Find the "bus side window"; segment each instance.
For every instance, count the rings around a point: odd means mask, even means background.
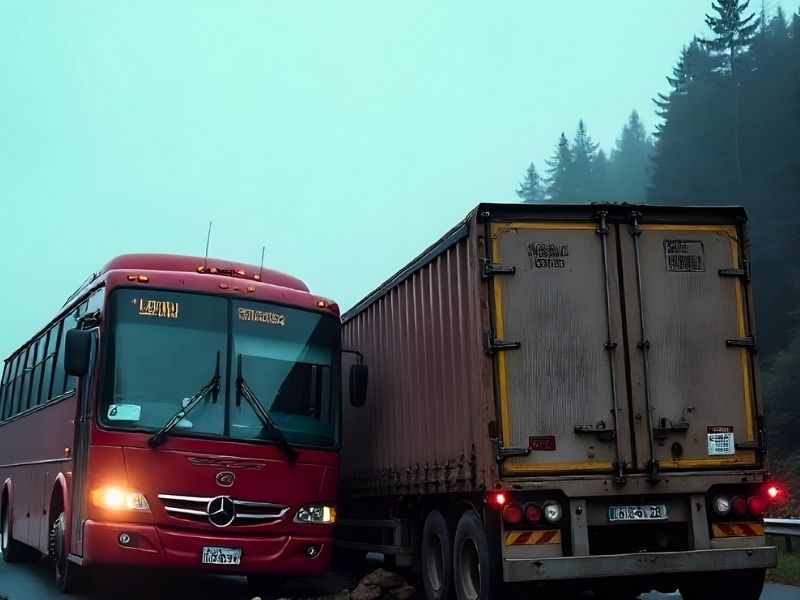
[[[8,380],[6,386],[5,401],[3,418],[7,419],[13,416],[13,394],[16,381],[16,373],[19,362],[19,356],[14,356],[9,361],[9,371]]]
[[[5,420],[5,412],[8,393],[10,388],[9,383],[12,362],[8,359],[4,364],[3,376],[0,385],[0,421]]]
[[[55,366],[53,373],[51,399],[59,396],[63,394],[65,390],[66,374],[64,368],[64,340],[66,331],[70,328],[70,322],[62,320],[55,326],[59,329],[59,333],[56,351]]]
[[[21,406],[22,390],[24,386],[25,374],[25,367],[28,348],[25,348],[20,352],[16,358],[17,365],[15,371],[15,378],[13,383],[11,417],[21,412]]]
[[[54,396],[51,392],[51,385],[54,380],[53,376],[54,372],[60,332],[60,323],[57,323],[50,328],[48,335],[47,351],[43,365],[43,371],[41,387],[41,402],[44,403]]]
[[[24,383],[22,389],[22,395],[20,399],[19,413],[31,408],[32,392],[34,388],[35,372],[35,366],[37,362],[37,358],[39,341],[34,339],[29,345],[25,364],[24,379]]]
[[[36,343],[36,352],[32,375],[31,388],[29,396],[28,408],[32,408],[38,406],[42,401],[41,390],[42,376],[45,363],[47,359],[47,332],[39,337]]]

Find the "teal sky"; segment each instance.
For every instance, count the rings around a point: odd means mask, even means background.
[[[139,251],[203,254],[209,218],[214,221],[210,255],[258,263],[262,244],[267,246],[265,265],[295,274],[347,309],[483,201],[516,201],[515,188],[531,159],[541,171],[562,130],[571,136],[581,116],[595,139],[608,151],[631,110],[637,108],[650,131],[655,121],[651,97],[667,88],[665,79],[684,44],[705,31],[704,17],[711,0],[615,0],[611,2],[556,0],[489,2],[247,2],[155,1],[37,2],[0,0],[0,268],[7,284],[0,300],[0,353],[4,357],[48,321],[66,298],[87,276],[116,254]],[[797,11],[800,0],[784,0],[786,12]]]

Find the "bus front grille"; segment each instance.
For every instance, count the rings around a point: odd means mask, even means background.
[[[228,496],[204,497],[164,494],[159,494],[158,497],[165,511],[171,516],[179,519],[200,522],[205,522],[221,527],[232,525],[253,525],[277,521],[283,518],[290,507],[284,505],[273,503],[239,499]]]

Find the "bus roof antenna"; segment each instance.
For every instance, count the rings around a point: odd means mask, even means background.
[[[206,246],[205,253],[204,263],[203,265],[204,271],[207,267],[207,263],[211,232],[212,224],[212,220],[210,220],[208,229]]]
[[[265,251],[265,247],[266,246],[262,245],[262,249],[261,260],[258,279],[261,280],[263,269],[264,257]]]

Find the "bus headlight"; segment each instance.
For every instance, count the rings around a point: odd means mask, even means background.
[[[334,506],[323,504],[314,504],[301,507],[294,518],[294,522],[300,523],[332,524],[335,520],[336,514],[336,510]]]
[[[105,486],[92,490],[91,495],[92,503],[103,509],[115,511],[125,510],[140,511],[150,511],[149,505],[144,495],[140,492],[125,490],[124,488],[113,486]]]

